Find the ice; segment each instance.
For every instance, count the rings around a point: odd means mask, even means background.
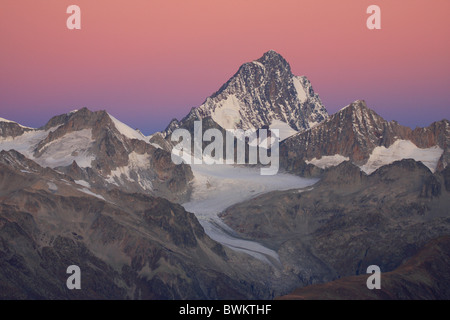
[[[118,120],[114,117],[112,115],[108,114],[115,126],[118,131],[125,136],[130,139],[135,139],[142,140],[146,142],[148,142],[148,138],[144,136],[141,132],[133,129],[127,125]]]
[[[359,168],[368,174],[373,172],[380,167],[402,159],[413,159],[416,161],[420,161],[433,172],[435,171],[439,160],[443,153],[443,151],[439,146],[423,149],[419,148],[409,140],[397,140],[388,148],[383,147],[385,146],[376,147],[372,152],[366,164],[365,164]]]
[[[304,89],[299,79],[299,77],[295,76],[293,78],[293,83],[295,88],[297,92],[298,98],[300,101],[301,102],[305,102],[307,99],[307,94]]]
[[[74,182],[77,184],[81,185],[85,187],[89,188],[91,187],[89,183],[87,181],[81,180],[75,180]]]
[[[83,168],[91,166],[91,162],[95,160],[95,156],[91,154],[90,149],[94,141],[92,138],[92,129],[84,129],[79,131],[71,132],[45,145],[39,151],[44,150],[40,157],[32,158],[32,159],[42,166],[54,168],[60,166],[68,166],[75,160],[79,166]]]
[[[312,164],[322,169],[325,169],[329,167],[336,166],[345,161],[349,161],[349,158],[338,154],[335,155],[329,156],[323,156],[319,159],[315,158],[309,161],[308,160],[304,161],[308,164]]]
[[[50,191],[55,192],[59,189],[58,188],[53,182],[47,182],[48,187]]]
[[[318,125],[320,124],[320,122],[312,121],[308,121],[309,128],[313,128]]]
[[[266,176],[260,175],[260,169],[239,166],[225,165],[191,165],[194,176],[193,191],[190,201],[183,204],[185,209],[195,214],[204,228],[206,233],[213,239],[233,249],[245,252],[262,260],[267,261],[267,257],[271,257],[277,261],[279,258],[276,252],[267,248],[256,242],[241,239],[227,226],[222,221],[217,215],[232,205],[248,200],[265,193],[277,190],[284,190],[305,188],[316,183],[319,179],[307,179],[287,174],[279,173],[273,176]]]

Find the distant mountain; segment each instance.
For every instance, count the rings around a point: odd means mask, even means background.
[[[2,134],[0,141],[0,150],[16,150],[42,166],[56,169],[69,175],[75,179],[96,187],[109,189],[119,187],[123,190],[133,192],[141,192],[164,197],[176,201],[187,198],[189,193],[188,183],[193,177],[189,166],[172,164],[170,153],[149,142],[147,137],[129,127],[104,111],[92,112],[84,108],[69,113],[53,117],[46,125],[38,129],[27,128],[15,123],[0,121],[0,127]]]
[[[360,167],[365,173],[370,173],[382,166],[402,159],[411,158],[422,162],[432,171],[444,169],[450,162],[450,122],[446,120],[436,122],[425,128],[417,128],[413,130],[399,124],[395,121],[388,122],[368,107],[364,101],[356,101],[342,109],[315,127],[292,136],[282,142],[280,146],[280,156],[283,168],[296,172],[311,172],[311,168],[307,164],[314,165],[322,169],[339,164],[344,161],[349,160]]]
[[[186,211],[180,206],[165,199],[141,193],[127,193],[118,188],[107,190],[93,187],[87,182],[76,181],[69,176],[50,168],[44,168],[16,151],[0,151],[0,299],[250,299],[271,297],[270,288],[265,287],[262,277],[257,275],[270,272],[267,266],[257,266],[259,273],[252,275],[256,266],[250,267],[254,262],[251,257],[231,251],[208,237],[194,215]],[[78,265],[81,271],[81,290],[70,290],[66,287],[67,269],[71,265]]]
[[[277,128],[287,136],[310,128],[325,120],[328,114],[319,97],[314,91],[310,82],[305,76],[293,76],[289,63],[279,54],[272,50],[267,52],[260,58],[254,61],[243,64],[236,73],[215,93],[211,96],[200,106],[191,110],[187,116],[180,121],[173,119],[164,132],[164,136],[170,135],[176,128],[183,127],[194,119],[204,119],[209,117],[223,129],[259,129],[264,127]]]

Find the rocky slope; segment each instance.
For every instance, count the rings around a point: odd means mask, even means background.
[[[0,156],[0,298],[5,299],[234,299],[271,298],[273,294],[259,275],[270,273],[270,268],[247,255],[234,252],[211,240],[204,232],[194,215],[186,211],[180,206],[164,199],[136,193],[126,193],[118,189],[106,190],[77,184],[71,177],[49,168],[44,168],[14,151],[1,151]],[[66,268],[71,265],[78,265],[81,270],[81,290],[68,290],[66,286]]]
[[[370,274],[348,277],[323,284],[314,285],[300,288],[287,295],[277,298],[280,300],[322,300],[326,299],[337,300],[363,300],[376,299],[389,300],[393,299],[398,300],[446,300],[450,299],[450,270],[448,266],[450,263],[450,236],[445,236],[431,241],[421,248],[418,253],[406,261],[399,267],[393,271],[381,274],[381,290],[371,290],[367,289],[366,282]]]

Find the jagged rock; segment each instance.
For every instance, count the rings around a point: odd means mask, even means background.
[[[294,76],[291,71],[289,63],[279,54],[274,51],[268,51],[260,59],[243,64],[236,73],[215,93],[197,108],[193,108],[187,116],[180,121],[173,119],[164,132],[165,136],[169,135],[177,128],[183,127],[186,122],[190,122],[194,119],[203,119],[209,117],[224,129],[259,129],[265,126],[269,127],[275,120],[282,121],[297,131],[305,130],[327,118],[328,114],[319,97],[314,91],[309,80],[305,77]]]

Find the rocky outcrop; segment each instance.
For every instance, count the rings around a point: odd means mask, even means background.
[[[257,60],[243,64],[236,73],[215,93],[197,108],[193,108],[187,116],[180,121],[173,119],[165,131],[165,136],[170,135],[176,128],[183,127],[185,123],[197,119],[202,119],[210,117],[224,129],[231,129],[240,128],[246,130],[267,127],[275,120],[283,121],[295,130],[300,131],[307,129],[327,118],[328,114],[319,97],[314,91],[309,80],[305,77],[298,77],[293,75],[289,64],[282,56],[274,51],[269,51]]]
[[[274,293],[265,286],[262,275],[270,272],[270,266],[262,264],[249,256],[232,251],[209,239],[193,214],[185,211],[182,207],[167,200],[139,193],[126,193],[117,189],[108,191],[77,184],[69,176],[30,163],[14,151],[8,152],[3,151],[0,156],[0,299],[237,299],[272,298]],[[65,284],[69,275],[66,271],[69,265],[78,265],[81,270],[81,290],[69,290]],[[260,271],[253,275],[254,270]]]

